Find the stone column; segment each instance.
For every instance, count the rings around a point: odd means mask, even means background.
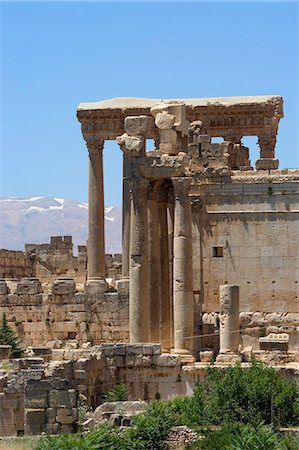
[[[260,147],[260,158],[256,162],[256,169],[267,170],[274,169],[278,169],[279,161],[275,157],[276,134],[269,134],[265,135],[258,135],[258,143]]]
[[[174,224],[174,202],[173,187],[171,183],[168,194],[167,213],[168,240],[168,246],[169,266],[168,264],[169,272],[169,297],[170,315],[171,319],[170,324],[170,346],[172,349],[174,345],[174,341],[173,337],[174,333],[173,328],[173,246]]]
[[[168,238],[167,209],[168,194],[169,188],[169,182],[161,183],[158,195],[158,241],[160,257],[160,265],[159,269],[160,279],[160,309],[161,313],[160,328],[160,338],[163,350],[170,351],[171,345],[171,327],[172,317],[170,304],[169,277],[169,261]]]
[[[220,312],[220,350],[217,358],[217,362],[229,362],[239,360],[238,354],[240,341],[239,320],[239,286],[235,285],[221,285],[219,288]]]
[[[103,176],[103,163],[102,158],[104,140],[98,140],[96,141],[87,141],[87,146],[89,154],[89,187],[88,191],[89,207],[89,229],[87,249],[87,264],[88,280],[105,280],[105,249],[104,226],[104,199]]]
[[[122,216],[122,278],[129,278],[129,266],[130,256],[129,252],[130,242],[130,172],[130,160],[129,156],[124,153],[123,156],[123,193]]]
[[[192,248],[191,215],[191,202],[188,194],[191,182],[190,178],[177,177],[172,179],[174,188],[174,242],[173,251],[174,255],[173,270],[173,297],[174,319],[174,353],[181,354],[191,354],[193,349],[194,323],[193,287]]]
[[[160,249],[158,219],[158,203],[157,198],[159,186],[156,182],[151,182],[148,191],[148,259],[149,281],[149,340],[152,342],[160,342],[161,304],[160,266]]]
[[[148,300],[148,254],[147,250],[148,242],[147,217],[147,196],[148,180],[141,178],[131,179],[131,210],[130,233],[130,268],[129,291],[130,330],[130,342],[134,343],[139,342],[148,342],[149,309]]]

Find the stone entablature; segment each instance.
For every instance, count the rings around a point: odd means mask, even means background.
[[[78,106],[77,113],[78,120],[82,123],[82,131],[84,135],[95,133],[100,138],[104,140],[114,140],[124,132],[124,121],[127,116],[151,115],[150,109],[160,102],[170,103],[179,102],[186,105],[186,117],[189,122],[198,121],[203,121],[208,134],[215,137],[261,135],[276,136],[279,119],[283,117],[283,99],[279,96],[258,96],[254,97],[235,97],[192,99],[166,99],[118,98],[92,103],[82,103]],[[150,129],[147,133],[147,138],[158,139],[158,131],[153,121]]]

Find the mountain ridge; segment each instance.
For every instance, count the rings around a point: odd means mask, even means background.
[[[88,232],[88,203],[56,197],[36,196],[28,197],[10,196],[4,197],[0,197],[0,248],[12,250],[24,250],[25,243],[33,243],[38,244],[50,242],[50,236],[65,235],[69,235],[73,236],[74,252],[75,254],[78,245],[85,245]],[[109,206],[105,208],[105,235],[106,253],[121,253],[121,235],[122,207]]]

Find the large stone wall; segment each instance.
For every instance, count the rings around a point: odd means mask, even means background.
[[[28,254],[21,251],[17,251],[2,249],[0,249],[0,278],[13,278],[20,279],[24,277],[29,277],[33,276],[34,271],[34,267],[33,260]]]
[[[240,288],[240,304],[243,345],[258,345],[258,337],[269,332],[286,332],[290,334],[290,346],[299,347],[299,312],[298,304],[299,262],[299,237],[298,233],[299,219],[299,184],[295,177],[288,179],[293,172],[283,175],[279,172],[269,175],[263,171],[254,176],[236,172],[230,183],[201,185],[196,188],[198,196],[194,203],[193,216],[193,242],[194,288],[197,293],[199,309],[203,314],[203,332],[212,331],[217,322],[215,313],[219,312],[219,284],[238,284]]]
[[[14,328],[24,343],[28,345],[40,345],[56,339],[63,341],[70,339],[76,339],[79,344],[90,341],[94,344],[105,342],[128,341],[128,281],[118,281],[115,290],[99,291],[92,289],[89,285],[77,284],[71,279],[58,279],[52,284],[42,284],[38,279],[30,278],[18,282],[1,280],[0,285],[0,318],[5,312],[9,322]]]

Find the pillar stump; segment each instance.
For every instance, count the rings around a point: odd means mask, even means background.
[[[239,323],[239,286],[235,285],[221,285],[219,288],[220,310],[220,350],[216,360],[218,362],[236,362],[241,360],[239,353],[240,338]]]

